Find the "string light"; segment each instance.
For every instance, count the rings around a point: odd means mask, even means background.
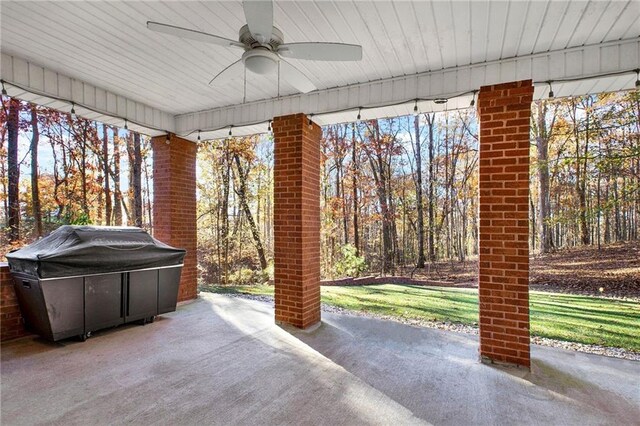
[[[72,102],[71,104],[72,106],[70,113],[73,120],[74,119],[76,118],[75,103]]]
[[[168,132],[166,133],[165,142],[168,146],[169,145],[171,141],[170,138],[170,133]]]
[[[308,120],[308,125],[309,129],[312,129],[313,128],[313,124],[312,120],[313,114],[310,114]]]
[[[415,102],[413,110],[413,115],[417,117],[419,113],[418,106],[418,99],[416,99]]]
[[[128,130],[128,122],[126,118],[124,121],[124,129],[127,130]]]
[[[198,132],[197,141],[200,142],[201,140],[200,132],[202,131],[198,130]]]
[[[632,72],[636,74],[635,88],[640,92],[640,68],[636,69],[604,73],[582,77],[562,78],[554,80],[540,81],[534,81],[533,85],[540,85],[544,84],[549,86],[549,90],[548,94],[549,98],[553,98],[554,94],[551,83],[564,82],[582,81],[589,78],[600,78],[628,74]],[[44,93],[15,83],[8,83],[0,78],[0,83],[2,96],[7,96],[6,84],[22,90],[26,92],[71,104],[71,114],[75,115],[75,103],[69,99]],[[81,105],[83,108],[103,116],[125,121],[124,129],[128,131],[128,120],[117,115],[113,115],[91,106]],[[375,105],[365,107],[361,106],[358,107],[357,121],[362,120],[362,110],[369,109],[381,108],[406,104],[412,101],[408,100],[395,103]],[[475,106],[478,90],[470,90],[470,91],[453,95],[449,98],[454,98],[467,95],[472,93],[472,98],[470,102],[470,106]],[[354,109],[352,108],[339,109],[328,111],[323,111],[322,114],[334,114],[346,112]],[[140,126],[147,129],[159,132],[166,132],[166,130],[145,124],[135,123]],[[435,99],[423,99],[423,101],[432,101],[436,104],[447,104],[448,98],[437,98]],[[203,131],[215,132],[223,130],[226,126],[216,128],[208,128]],[[254,126],[265,121],[250,123],[243,123],[243,126]],[[267,131],[272,132],[271,123],[272,120],[268,120]],[[195,130],[181,135],[187,137],[195,132]],[[233,125],[229,125],[229,136],[232,136],[232,131]],[[417,99],[414,99],[414,114],[416,110]],[[168,135],[166,143],[170,142]],[[198,129],[198,134],[202,131]]]

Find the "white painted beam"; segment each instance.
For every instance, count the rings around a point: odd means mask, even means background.
[[[582,80],[593,80],[593,85],[582,82],[557,82],[553,86],[556,97],[573,96],[591,93],[629,89],[634,88],[635,74],[631,73],[612,77],[598,77],[604,74],[629,71],[640,67],[640,38],[630,39],[511,58],[387,79],[308,93],[257,101],[176,116],[176,133],[195,139],[198,128],[203,130],[203,138],[225,137],[231,125],[235,136],[267,131],[266,122],[273,117],[301,112],[314,115],[313,119],[320,124],[334,123],[354,120],[359,107],[378,107],[362,113],[363,118],[378,118],[391,116],[398,113],[409,114],[413,108],[413,98],[430,99],[441,97],[451,97],[466,93],[466,97],[446,105],[450,109],[468,106],[472,91],[477,90],[482,86],[532,78],[534,82],[571,79]],[[536,98],[545,97],[549,91],[547,85],[539,84],[536,88]],[[420,103],[421,111],[438,109],[430,102],[425,101]],[[391,107],[385,106],[409,100],[408,104]]]
[[[120,127],[124,127],[124,119],[128,119],[128,129],[152,136],[175,131],[175,121],[173,115],[123,96],[95,86],[89,83],[77,80],[40,66],[18,57],[2,53],[0,68],[0,78],[6,82],[6,88],[8,95],[30,102],[64,111],[70,111],[71,105],[63,100],[72,100],[75,104],[75,111],[80,116]]]

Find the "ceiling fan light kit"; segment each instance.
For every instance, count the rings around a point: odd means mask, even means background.
[[[226,82],[239,74],[243,66],[248,70],[259,75],[268,75],[278,72],[280,78],[300,92],[306,93],[317,89],[313,82],[303,73],[283,58],[303,60],[324,61],[358,61],[362,59],[362,47],[354,44],[317,42],[285,43],[282,32],[273,25],[273,1],[244,0],[242,5],[247,24],[240,28],[238,41],[191,29],[151,21],[147,21],[147,28],[153,31],[226,47],[241,48],[244,52],[239,60],[231,64],[213,77],[209,84]]]
[[[265,48],[254,48],[254,49],[245,51],[245,52],[242,56],[242,60],[247,70],[260,75],[266,75],[271,74],[277,70],[279,58],[278,55]]]

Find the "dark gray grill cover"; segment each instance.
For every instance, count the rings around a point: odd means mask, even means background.
[[[186,251],[169,246],[153,238],[144,230],[134,227],[115,227],[73,226],[65,225],[35,243],[6,255],[11,271],[25,273],[42,278],[49,278],[117,272],[182,264]]]

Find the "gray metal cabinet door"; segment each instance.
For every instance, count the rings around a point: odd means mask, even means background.
[[[126,315],[126,322],[152,317],[158,314],[158,270],[149,270],[147,271],[137,271],[128,273],[129,278],[128,283],[128,291]]]
[[[124,323],[123,303],[123,284],[122,280],[123,274],[118,273],[114,274],[109,274],[84,277],[85,297],[85,332],[88,332],[117,325]]]
[[[72,278],[64,278],[42,281],[41,286],[51,327],[52,339],[56,341],[68,337],[80,335],[84,334],[84,289],[82,276]]]
[[[179,288],[182,267],[176,267],[174,268],[169,268],[159,269],[158,298],[158,314],[160,314],[175,311]]]

